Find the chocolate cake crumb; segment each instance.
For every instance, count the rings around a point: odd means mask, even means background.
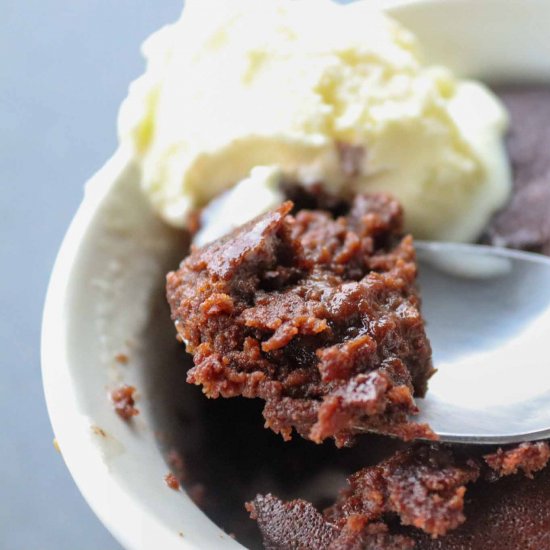
[[[196,365],[188,371],[188,382],[201,386],[209,398],[241,396],[265,400],[265,425],[289,440],[294,429],[302,436],[318,443],[332,436],[339,447],[352,444],[354,434],[368,430],[395,435],[407,440],[421,437],[435,439],[429,427],[411,422],[408,417],[418,412],[413,396],[423,396],[432,371],[430,346],[425,333],[416,281],[415,252],[411,236],[403,236],[403,217],[399,203],[384,194],[358,195],[348,207],[346,216],[334,217],[330,212],[301,210],[294,216],[289,214],[294,204],[289,202],[237,229],[231,234],[203,248],[193,250],[177,271],[167,275],[167,295],[176,327]]]
[[[327,516],[339,522],[353,515],[360,515],[370,522],[383,518],[386,513],[397,513],[403,525],[412,525],[436,537],[458,527],[465,519],[463,512],[465,485],[479,478],[479,467],[475,461],[459,462],[448,449],[434,446],[421,445],[397,453],[388,459],[375,466],[365,468],[354,474],[348,480],[349,488],[342,492],[335,504],[324,512]]]
[[[120,353],[116,355],[115,356],[115,361],[120,364],[124,364],[124,365],[128,363],[129,359],[128,355],[124,353]]]
[[[180,484],[178,480],[174,474],[170,472],[164,477],[164,480],[167,486],[171,489],[178,491],[180,487]]]
[[[328,520],[309,503],[299,499],[284,503],[275,496],[269,494],[264,496],[259,495],[245,506],[252,519],[256,520],[262,533],[265,548],[269,550],[404,550],[414,548],[414,542],[407,536],[390,534],[387,525],[381,522],[369,523],[360,516],[350,516],[341,527]]]
[[[333,541],[338,535],[339,531],[336,526],[329,523],[323,517],[310,503],[302,500],[296,500],[284,503],[269,493],[265,496],[259,495],[251,502],[245,504],[251,518],[257,521],[263,537],[265,549],[274,549],[286,548],[291,549],[311,549],[311,550],[328,548]]]
[[[360,518],[350,517],[339,535],[330,545],[330,550],[409,550],[415,547],[415,542],[407,536],[390,533],[387,525],[383,523],[375,523],[364,525]]]
[[[111,399],[114,405],[115,410],[120,417],[127,421],[139,414],[139,410],[135,406],[134,396],[136,389],[132,386],[125,385],[116,389],[111,392]]]
[[[483,457],[488,466],[493,470],[501,477],[515,474],[522,470],[527,478],[533,478],[534,473],[543,469],[547,464],[550,458],[550,445],[546,442],[539,442],[533,443],[525,442],[516,447],[507,450],[499,449],[494,453],[486,455]]]

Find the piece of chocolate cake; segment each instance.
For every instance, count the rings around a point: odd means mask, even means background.
[[[511,201],[491,222],[485,234],[484,241],[491,244],[539,252],[550,255],[550,87],[532,86],[530,87],[510,87],[502,89],[499,94],[510,114],[511,128],[508,138],[508,150],[513,172],[514,186]]]
[[[195,249],[167,279],[167,296],[177,330],[196,364],[188,373],[188,381],[202,386],[205,394],[212,398],[240,396],[264,399],[265,425],[289,440],[293,429],[304,437],[319,442],[332,436],[339,446],[349,445],[357,432],[371,431],[396,435],[404,439],[435,437],[428,427],[408,420],[417,410],[413,395],[424,395],[432,370],[431,353],[420,311],[420,302],[416,284],[415,252],[411,236],[403,236],[401,207],[387,195],[358,195],[349,206],[346,216],[335,217],[325,210],[301,210],[293,217],[291,201],[247,224],[227,236],[203,248]]]
[[[365,468],[352,475],[348,480],[349,487],[341,492],[335,503],[321,513],[311,503],[301,500],[283,502],[273,495],[260,495],[245,505],[252,519],[256,520],[262,534],[265,547],[273,550],[312,548],[319,550],[333,550],[337,548],[386,550],[396,548],[468,548],[469,528],[440,538],[465,523],[464,507],[467,485],[482,479],[481,485],[486,485],[522,470],[528,478],[546,466],[550,456],[549,446],[546,442],[529,443],[483,456],[479,453],[457,452],[443,446],[422,444],[397,452],[377,465]],[[403,525],[417,528],[405,530]],[[395,516],[400,522],[395,526]],[[485,546],[492,549],[498,546]]]

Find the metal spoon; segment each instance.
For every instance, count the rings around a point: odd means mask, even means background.
[[[426,399],[418,399],[420,414],[413,419],[429,424],[443,442],[487,444],[503,444],[550,437],[550,259],[538,255],[485,246],[445,243],[429,243],[416,241],[420,273],[420,283],[423,300],[423,312],[432,346],[436,374],[431,378]],[[201,245],[226,233],[243,221],[240,216],[234,224],[225,211],[232,195],[226,193],[203,211],[203,226],[209,230],[198,234],[195,242]]]
[[[433,349],[433,360],[438,372],[431,378],[426,398],[417,400],[421,412],[414,420],[428,423],[444,442],[475,444],[502,444],[550,438],[550,259],[535,254],[479,245],[416,242],[424,316],[427,322],[427,330]]]

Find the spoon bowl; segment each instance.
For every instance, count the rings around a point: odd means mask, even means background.
[[[547,348],[550,337],[550,259],[531,253],[478,245],[417,242],[417,249],[424,316],[427,323],[427,330],[433,349],[433,360],[437,371],[431,379],[426,397],[418,400],[420,411],[417,421],[428,423],[444,442],[476,444],[504,444],[550,437],[550,358]]]

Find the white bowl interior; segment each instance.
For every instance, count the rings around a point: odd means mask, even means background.
[[[65,460],[82,493],[100,518],[126,548],[236,548],[243,547],[212,523],[183,491],[169,490],[162,479],[169,470],[158,441],[172,430],[169,417],[170,403],[159,404],[159,396],[166,396],[166,387],[179,383],[180,376],[171,379],[167,369],[151,370],[153,366],[174,364],[176,341],[163,302],[164,274],[177,265],[187,247],[184,235],[165,226],[154,216],[139,189],[139,174],[128,151],[120,150],[88,184],[85,197],[68,233],[57,260],[49,289],[43,325],[43,375],[50,417]],[[445,63],[458,72],[492,81],[550,81],[550,36],[546,24],[550,19],[550,3],[545,0],[435,0],[390,3],[389,11],[419,35],[432,61]],[[122,383],[132,384],[138,389],[140,414],[128,425],[115,414],[107,392]],[[121,353],[128,354],[129,362],[123,365],[114,358]]]

